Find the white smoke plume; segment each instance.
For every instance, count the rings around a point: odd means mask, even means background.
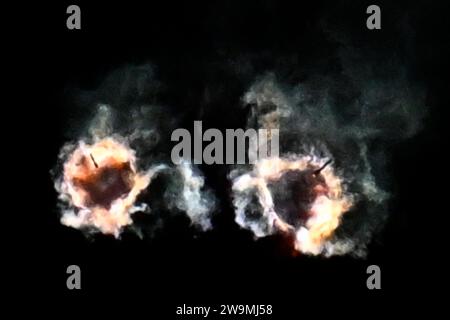
[[[211,214],[215,206],[215,202],[214,198],[210,192],[204,190],[204,179],[198,172],[194,172],[192,164],[187,162],[182,162],[176,167],[181,175],[182,185],[181,197],[176,200],[176,207],[185,212],[189,217],[193,224],[198,226],[203,230],[208,230],[212,228],[211,221]]]
[[[62,224],[85,231],[89,234],[99,232],[119,237],[126,227],[142,236],[142,230],[148,230],[147,226],[140,227],[134,223],[133,216],[137,212],[154,216],[156,220],[163,223],[168,210],[178,208],[178,213],[187,215],[194,225],[203,230],[211,229],[209,217],[215,203],[214,199],[204,184],[204,177],[188,163],[183,163],[177,166],[173,165],[161,140],[166,139],[174,125],[174,117],[170,115],[170,109],[149,102],[154,100],[153,93],[157,92],[157,82],[153,76],[153,70],[149,65],[139,67],[127,67],[114,73],[95,92],[78,94],[84,98],[79,103],[88,104],[95,110],[93,118],[81,120],[73,135],[72,140],[63,146],[60,153],[57,167],[52,171],[58,196]],[[152,196],[148,190],[155,178],[163,179],[167,189],[163,193],[166,201],[157,201],[152,206],[147,199]]]
[[[385,79],[370,79],[370,75],[348,66],[348,73],[345,77],[345,88],[335,74],[312,77],[307,81],[296,84],[284,82],[274,73],[264,75],[257,80],[243,97],[243,105],[250,107],[247,126],[253,128],[276,128],[280,130],[280,157],[259,160],[256,164],[245,168],[237,167],[229,174],[233,184],[233,202],[235,209],[235,220],[241,227],[251,230],[257,239],[279,232],[292,234],[293,246],[301,253],[326,256],[348,254],[365,256],[366,248],[375,231],[380,230],[389,212],[387,205],[390,194],[381,185],[388,187],[384,164],[387,156],[383,148],[411,136],[420,129],[420,121],[424,115],[423,94],[421,88],[412,89],[410,84],[402,74]],[[285,215],[299,209],[294,206],[296,199],[287,199],[285,194],[293,192],[282,178],[287,172],[297,171],[301,180],[311,170],[317,170],[330,158],[333,162],[314,178],[325,180],[324,186],[328,188],[326,193],[317,195],[306,204],[307,217],[297,219],[298,224],[286,221]],[[281,206],[274,203],[275,196],[280,199]],[[338,192],[333,194],[332,188],[337,188]],[[319,182],[312,181],[313,186]]]

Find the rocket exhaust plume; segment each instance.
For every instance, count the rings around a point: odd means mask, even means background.
[[[60,198],[66,200],[73,209],[64,212],[60,222],[66,225],[76,228],[93,227],[106,234],[112,234],[117,237],[123,227],[132,223],[131,214],[143,208],[135,203],[138,195],[148,186],[153,175],[158,170],[152,170],[141,172],[137,170],[135,152],[124,143],[111,137],[107,137],[90,144],[80,141],[75,149],[64,164],[62,179],[57,182],[57,188],[60,192]]]

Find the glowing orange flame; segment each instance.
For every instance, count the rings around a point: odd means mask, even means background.
[[[149,184],[153,172],[139,173],[136,168],[136,159],[134,151],[125,144],[120,142],[113,138],[105,138],[90,145],[80,141],[78,146],[70,155],[64,166],[63,178],[59,187],[62,197],[67,199],[75,210],[65,212],[61,220],[63,224],[77,228],[85,226],[92,226],[107,234],[119,235],[121,228],[132,223],[130,215],[141,208],[135,205],[136,198]]]
[[[270,226],[282,232],[295,232],[295,247],[298,251],[316,255],[322,252],[324,244],[333,234],[339,225],[342,215],[353,206],[352,197],[344,193],[342,179],[336,174],[332,165],[326,166],[320,173],[323,183],[313,184],[314,199],[309,208],[306,223],[297,229],[282,219],[275,210],[271,192],[268,187],[268,183],[279,180],[284,173],[292,170],[308,172],[312,178],[313,172],[324,165],[327,160],[314,156],[309,155],[286,159],[276,157],[259,160],[255,165],[252,172],[238,177],[233,184],[233,191],[243,193],[252,189],[256,190],[259,201],[263,209],[263,214]],[[245,220],[238,216],[237,222],[245,227]],[[257,227],[254,231],[257,236],[265,236]]]

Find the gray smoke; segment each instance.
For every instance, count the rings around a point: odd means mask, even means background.
[[[61,149],[57,166],[52,172],[55,182],[55,187],[59,194],[59,206],[64,224],[84,230],[89,234],[99,232],[98,228],[85,223],[67,223],[67,219],[77,222],[88,220],[81,216],[87,211],[74,207],[69,196],[62,191],[64,164],[80,143],[91,144],[104,138],[110,137],[130,147],[135,155],[139,171],[150,173],[152,178],[147,189],[128,213],[133,216],[137,213],[151,216],[154,227],[134,222],[127,227],[142,236],[152,235],[154,230],[162,228],[166,220],[173,215],[185,214],[194,225],[204,231],[211,228],[209,217],[215,205],[215,199],[205,185],[201,173],[188,162],[176,166],[171,162],[169,144],[170,134],[178,124],[179,118],[174,110],[158,103],[161,86],[155,77],[152,65],[126,66],[110,74],[97,89],[91,91],[74,90],[71,98],[74,102],[72,109],[77,110],[77,117],[71,117],[67,129],[68,142]],[[161,199],[152,195],[152,183],[157,177],[159,186],[164,186]]]
[[[410,79],[404,71],[407,68],[394,58],[383,61],[369,61],[355,48],[348,47],[339,51],[339,64],[334,71],[316,74],[308,73],[304,80],[296,82],[282,76],[286,73],[274,71],[260,75],[243,97],[242,105],[250,108],[247,127],[256,128],[280,128],[280,157],[312,154],[333,160],[336,169],[345,182],[346,190],[354,196],[356,203],[350,211],[343,216],[343,220],[332,239],[325,244],[322,253],[327,256],[351,253],[357,256],[365,256],[366,247],[375,232],[382,227],[389,212],[388,205],[390,182],[386,169],[386,162],[390,156],[386,150],[398,142],[411,137],[421,129],[422,120],[426,112],[424,101],[424,90]],[[261,207],[254,192],[246,190],[247,194],[235,192],[233,197],[237,215],[236,219],[241,221],[240,225],[254,231],[255,225],[260,232],[264,228],[269,229],[264,235],[270,234],[270,229],[261,219]],[[251,172],[252,168],[235,168],[229,176],[236,182],[236,177]],[[245,210],[248,223],[243,223],[242,214]]]

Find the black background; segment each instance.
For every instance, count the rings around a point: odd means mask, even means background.
[[[421,296],[434,292],[423,285],[437,282],[440,274],[438,246],[446,236],[437,231],[440,219],[448,213],[443,206],[445,187],[440,187],[444,173],[439,171],[445,161],[444,134],[448,117],[448,24],[443,3],[422,1],[376,2],[382,9],[382,30],[370,31],[365,28],[367,1],[311,1],[305,2],[243,1],[234,3],[225,1],[153,2],[134,3],[130,1],[113,4],[107,2],[77,1],[82,10],[82,30],[66,30],[66,8],[71,3],[63,1],[59,3],[34,5],[32,12],[37,24],[25,31],[26,38],[18,39],[15,44],[31,67],[24,78],[31,89],[16,98],[23,101],[31,96],[33,104],[25,103],[26,131],[31,132],[32,142],[20,138],[34,164],[33,172],[39,176],[30,183],[28,195],[19,199],[31,208],[17,213],[23,225],[29,228],[31,237],[25,244],[27,265],[38,266],[39,290],[46,293],[48,306],[55,304],[80,311],[92,309],[128,313],[140,313],[148,319],[174,318],[176,306],[184,304],[215,305],[230,303],[253,304],[273,304],[275,318],[301,318],[306,310],[319,317],[324,313],[364,316],[368,313],[381,312],[388,306],[400,312],[422,304]],[[392,187],[395,194],[389,205],[390,217],[383,231],[370,243],[368,259],[291,257],[280,252],[281,240],[276,238],[254,242],[249,232],[240,230],[234,223],[221,167],[202,168],[223,204],[215,220],[217,228],[210,233],[195,233],[183,219],[171,221],[159,237],[141,240],[127,232],[120,241],[104,236],[88,239],[79,231],[60,225],[56,204],[56,195],[49,172],[55,165],[59,149],[68,140],[67,129],[72,114],[63,108],[68,87],[95,90],[107,74],[125,64],[153,63],[157,68],[157,77],[171,89],[164,102],[188,112],[187,125],[199,117],[198,101],[202,101],[204,87],[224,84],[232,94],[219,95],[204,119],[210,127],[226,128],[229,123],[223,120],[229,104],[235,104],[248,87],[231,77],[218,66],[238,55],[257,57],[255,64],[260,72],[276,67],[278,57],[294,55],[307,64],[335,49],[318,30],[317,23],[324,17],[337,22],[357,45],[367,43],[385,53],[395,49],[408,63],[409,76],[426,88],[428,114],[424,121],[424,129],[413,138],[392,148],[388,171],[395,178]],[[382,272],[382,290],[372,291],[366,289],[366,267],[371,264],[380,265]],[[82,271],[82,291],[66,290],[66,266],[78,264]],[[406,35],[394,30],[396,23],[407,15],[413,34],[407,47],[401,47]],[[361,306],[366,308],[364,312],[357,310]]]

